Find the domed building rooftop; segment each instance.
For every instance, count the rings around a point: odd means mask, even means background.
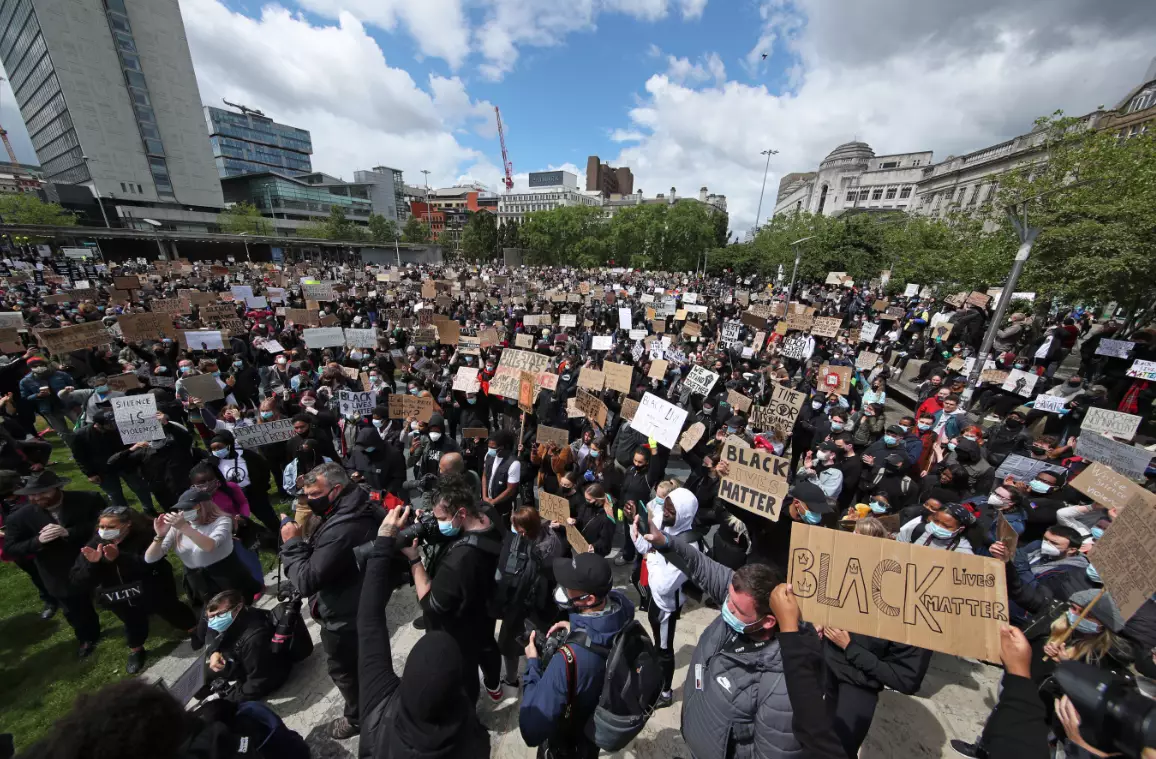
[[[874,152],[870,146],[863,142],[855,142],[842,143],[827,155],[820,165],[821,168],[829,165],[840,164],[855,161],[865,161],[875,156]]]

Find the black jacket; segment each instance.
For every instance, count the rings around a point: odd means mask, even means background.
[[[78,589],[90,592],[102,588],[112,588],[140,580],[142,584],[143,598],[140,602],[133,601],[128,604],[147,609],[164,597],[175,598],[177,594],[172,567],[167,560],[148,564],[143,557],[155,535],[150,524],[147,528],[134,526],[129,533],[118,545],[119,552],[115,561],[102,560],[94,563],[89,561],[82,555],[77,556],[70,574],[71,581]],[[86,544],[90,547],[97,548],[105,542],[96,535]]]
[[[983,730],[982,743],[992,759],[1047,759],[1051,754],[1048,743],[1049,728],[1045,706],[1039,695],[1037,684],[1030,679],[1005,673],[1002,680],[999,699]]]
[[[351,629],[355,624],[362,577],[355,560],[353,549],[373,539],[378,523],[369,504],[367,491],[351,484],[337,498],[333,509],[307,543],[299,537],[285,541],[281,550],[285,573],[300,593],[311,599],[311,611],[325,628],[333,631]]]
[[[119,432],[115,430],[108,432],[99,431],[91,424],[86,424],[75,434],[72,449],[73,455],[80,470],[87,477],[115,472],[114,467],[110,465],[109,460],[112,456],[129,448],[121,440]]]
[[[887,687],[907,695],[912,695],[918,691],[928,668],[932,652],[926,649],[892,642],[860,634],[851,634],[851,643],[844,650],[827,641],[824,646],[824,654],[829,670],[839,681],[877,692]]]
[[[226,668],[220,673],[208,673],[207,676],[215,676],[237,681],[237,687],[228,690],[225,697],[234,702],[263,700],[284,683],[290,670],[289,661],[272,653],[271,644],[274,628],[270,612],[245,606],[229,627],[221,634],[208,627],[206,615],[202,615],[196,635],[207,642],[206,657],[217,651],[226,659]]]
[[[809,759],[846,759],[846,752],[835,732],[824,699],[822,644],[812,628],[804,627],[795,633],[778,633],[788,696],[792,710],[792,732],[804,750],[804,755]]]
[[[59,524],[67,530],[68,535],[46,543],[41,543],[38,538],[41,528],[56,522],[47,510],[30,505],[15,511],[5,524],[5,553],[14,556],[31,556],[49,593],[58,599],[73,596],[78,592],[70,583],[71,571],[81,549],[94,535],[99,516],[106,504],[97,493],[83,491],[64,491],[60,512]]]
[[[173,505],[181,494],[190,487],[189,473],[193,466],[205,457],[203,450],[192,449],[192,435],[181,426],[170,422],[162,426],[166,436],[165,441],[154,441],[151,447],[133,451],[128,448],[110,457],[109,464],[114,470],[139,466],[142,477],[146,480],[161,506],[167,508]]]

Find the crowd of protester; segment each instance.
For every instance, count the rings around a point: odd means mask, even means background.
[[[361,757],[480,757],[492,749],[475,704],[518,697],[520,737],[542,757],[591,757],[638,732],[654,709],[681,708],[681,735],[694,759],[858,756],[882,691],[919,692],[932,651],[805,621],[785,578],[793,524],[799,523],[1004,561],[1013,625],[1004,629],[1002,693],[981,736],[951,745],[966,756],[1104,755],[1080,733],[1081,714],[1051,684],[1058,662],[1079,661],[1143,686],[1155,674],[1156,608],[1150,600],[1125,620],[1095,570],[1095,547],[1118,513],[1069,485],[1090,462],[1075,452],[1088,409],[1111,409],[1149,419],[1156,383],[1126,374],[1133,361],[1156,359],[1156,334],[1136,329],[1128,357],[1096,347],[1123,334],[1124,324],[1091,309],[1016,310],[996,331],[991,355],[979,355],[993,306],[931,291],[887,297],[879,285],[797,285],[787,305],[783,282],[632,271],[450,266],[390,268],[335,263],[289,266],[169,264],[90,267],[84,298],[68,300],[73,269],[57,262],[9,259],[0,309],[23,316],[22,341],[0,371],[0,490],[4,560],[15,563],[40,592],[45,621],[62,612],[85,658],[100,644],[99,607],[123,621],[130,675],[143,671],[151,617],[184,631],[204,655],[206,683],[190,713],[164,692],[134,679],[82,697],[71,714],[23,756],[104,756],[101,746],[140,744],[155,758],[191,756],[216,741],[260,735],[261,755],[307,756],[306,745],[265,706],[303,656],[322,656],[345,707],[325,730],[334,741],[360,736]],[[777,522],[721,498],[727,439],[790,459],[790,491]],[[626,417],[648,393],[688,411],[682,430],[701,429],[684,451],[638,431]],[[424,634],[396,671],[385,610],[393,592],[415,593]],[[123,443],[115,399],[154,395],[160,439]],[[719,610],[696,642],[683,683],[674,677],[677,624],[687,604]],[[540,356],[532,398],[499,395],[507,350]],[[767,407],[779,386],[803,395],[793,424],[763,428],[736,401]],[[1033,375],[1031,390],[987,382],[969,396],[966,376],[974,362]],[[156,339],[124,339],[124,317],[153,310],[179,300]],[[54,473],[48,434],[61,437],[80,471],[104,496]],[[376,330],[376,345],[310,345],[310,329]],[[277,550],[287,591],[270,612],[259,552]],[[53,353],[53,331],[88,323],[106,329],[84,346]],[[607,361],[631,367],[628,387],[578,387]],[[796,314],[839,319],[833,337],[786,326]],[[244,428],[279,422],[289,437],[241,446]],[[321,651],[301,650],[305,633],[294,609],[317,621]],[[705,395],[686,379],[696,365],[718,375]],[[851,382],[836,392],[819,367],[846,367]],[[579,391],[600,401],[605,420],[575,409]],[[372,407],[342,411],[347,393],[376,393]],[[565,520],[539,513],[543,494],[567,504]],[[997,535],[1000,514],[1019,536],[1014,556]],[[1040,395],[1062,397],[1061,411],[1034,410]],[[205,374],[219,387],[214,401],[197,396]],[[566,445],[538,437],[541,426],[565,431]],[[313,283],[331,285],[332,298],[311,303]],[[899,383],[915,411],[894,411]],[[623,658],[642,676],[621,681]]]

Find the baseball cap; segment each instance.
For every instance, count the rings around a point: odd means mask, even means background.
[[[580,553],[569,559],[555,559],[552,566],[556,581],[563,587],[570,590],[576,590],[602,597],[608,594],[612,586],[612,573],[610,565],[606,558],[594,553]]]

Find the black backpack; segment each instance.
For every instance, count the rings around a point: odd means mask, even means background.
[[[568,697],[565,719],[569,719],[577,681],[577,661],[570,645],[579,645],[606,660],[604,683],[595,712],[583,728],[586,737],[601,749],[614,752],[624,749],[642,730],[653,713],[662,689],[662,670],[657,650],[645,628],[637,620],[632,620],[614,638],[608,648],[590,643],[587,634],[580,630],[573,631],[558,651],[565,663]]]
[[[496,567],[494,589],[487,603],[487,610],[491,619],[505,619],[543,606],[547,591],[540,558],[534,549],[534,545],[527,537],[512,533],[503,542]]]

